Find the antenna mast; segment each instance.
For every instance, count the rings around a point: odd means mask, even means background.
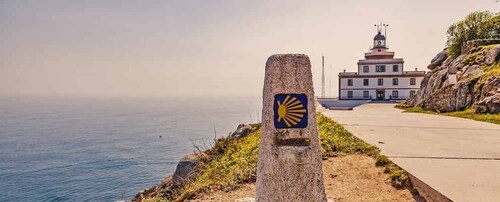
[[[322,91],[321,95],[324,99],[325,95],[325,82],[324,67],[324,56],[322,56]]]
[[[329,81],[329,94],[330,98],[333,97],[331,93],[331,89],[332,79],[332,65],[330,65],[330,73],[329,78],[330,76]]]
[[[388,47],[387,38],[387,27],[390,25],[386,24],[383,24],[384,30],[384,35],[386,39],[386,47]]]

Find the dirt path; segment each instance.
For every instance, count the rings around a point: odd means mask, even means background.
[[[329,198],[333,198],[336,202],[343,201],[415,201],[412,196],[409,190],[398,190],[392,187],[388,179],[388,175],[383,172],[383,167],[376,167],[374,159],[365,155],[348,155],[333,158],[323,161],[323,168],[325,183],[326,193]],[[229,192],[218,191],[200,196],[198,198],[189,200],[193,202],[218,201],[226,201],[231,202],[239,198],[254,197],[255,189],[255,184],[245,184],[236,190]]]

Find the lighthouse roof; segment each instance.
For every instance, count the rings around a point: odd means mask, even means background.
[[[377,32],[379,33],[374,37],[374,40],[385,40],[386,39],[384,35],[381,34],[381,32]]]

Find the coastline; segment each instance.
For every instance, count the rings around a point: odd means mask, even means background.
[[[219,201],[234,201],[233,197],[254,194],[255,173],[258,150],[257,146],[260,136],[259,124],[247,125],[240,124],[237,130],[228,137],[217,140],[213,147],[205,151],[188,155],[180,161],[174,174],[166,177],[159,184],[139,192],[131,201],[216,201],[217,196]],[[330,177],[327,187],[327,193],[336,197],[373,197],[369,193],[382,192],[381,196],[385,200],[412,201],[420,197],[409,181],[406,172],[394,164],[379,152],[377,148],[366,143],[355,137],[341,126],[319,113],[318,119],[323,158],[325,178]],[[353,180],[367,180],[359,183],[378,184],[365,188],[374,191],[366,194],[353,195],[360,187],[352,184]],[[336,170],[340,169],[336,163],[326,163],[339,161],[351,166],[357,169],[345,169],[331,173]],[[359,175],[363,175],[367,173],[376,173],[377,177],[355,177]],[[234,135],[241,133],[241,128],[251,128],[242,135]],[[332,187],[345,187],[351,187],[347,190],[336,190]],[[338,179],[350,177],[344,181]],[[360,158],[365,160],[360,161],[354,160]]]

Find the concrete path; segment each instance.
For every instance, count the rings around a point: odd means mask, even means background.
[[[389,157],[392,161],[448,198],[454,201],[500,201],[500,125],[487,123],[466,119],[435,115],[415,113],[402,113],[400,109],[393,108],[394,104],[366,104],[349,111],[325,110],[323,113],[341,124],[356,136],[381,149],[383,154]]]

